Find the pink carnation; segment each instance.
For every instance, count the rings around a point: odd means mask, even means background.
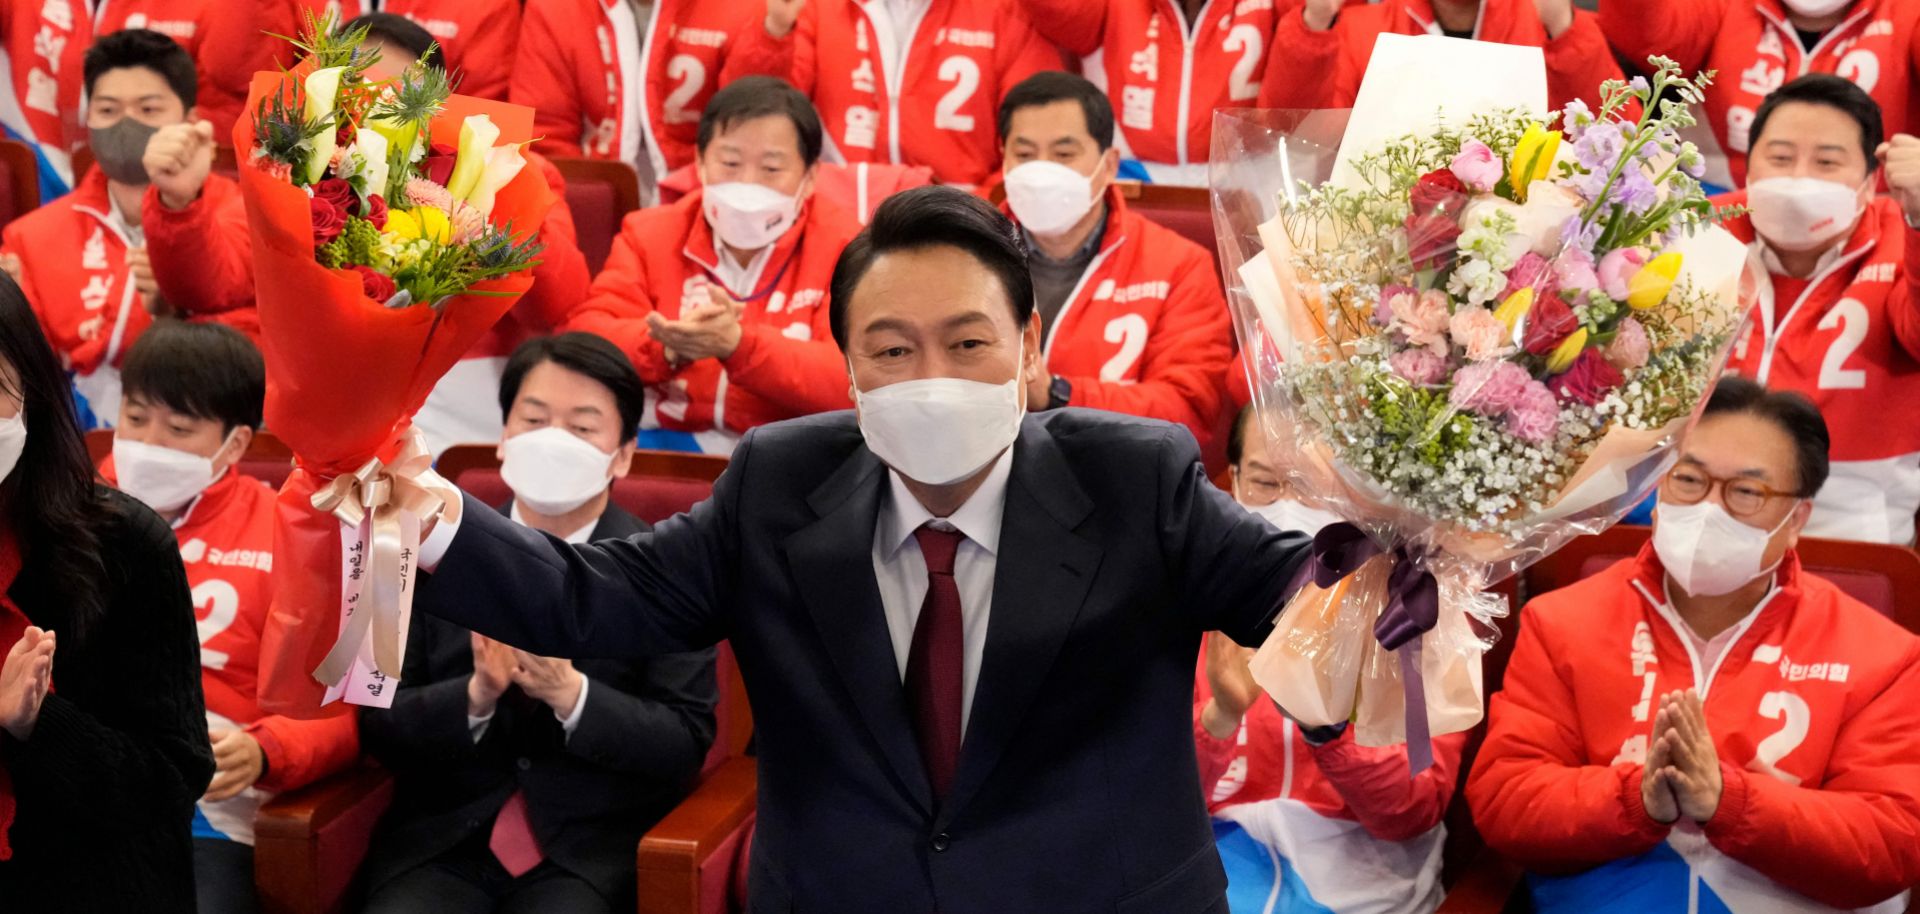
[[[1650,350],[1650,342],[1644,327],[1634,317],[1626,317],[1618,326],[1614,340],[1603,351],[1609,362],[1622,371],[1630,371],[1644,366],[1648,361]]]
[[[1539,381],[1529,380],[1520,392],[1506,416],[1506,430],[1513,435],[1536,445],[1551,443],[1557,431],[1559,419],[1559,405],[1554,393]]]
[[[1479,362],[1501,357],[1510,352],[1510,332],[1506,325],[1489,310],[1475,306],[1466,306],[1452,316],[1449,328],[1453,343],[1464,348],[1468,360]]]
[[[1503,361],[1471,363],[1455,373],[1448,403],[1454,407],[1487,416],[1500,416],[1512,409],[1523,391],[1533,381],[1527,371],[1515,363]]]
[[[1648,259],[1647,251],[1639,248],[1622,248],[1608,252],[1599,263],[1597,273],[1600,286],[1607,296],[1617,301],[1626,301],[1629,295],[1631,281]]]
[[[450,212],[455,201],[447,188],[440,184],[425,179],[415,178],[407,182],[405,192],[409,207],[432,206],[446,212]]]
[[[1529,251],[1520,258],[1514,267],[1507,271],[1508,285],[1502,294],[1503,298],[1525,288],[1534,288],[1537,299],[1553,296],[1557,289],[1550,263],[1539,254]]]
[[[1433,348],[1437,354],[1444,354],[1448,345],[1447,334],[1450,318],[1446,294],[1437,290],[1428,290],[1417,296],[1407,293],[1397,294],[1388,301],[1394,319],[1393,328],[1401,332],[1412,345]]]
[[[1487,145],[1476,139],[1469,138],[1462,142],[1460,149],[1450,164],[1450,170],[1463,184],[1477,192],[1484,193],[1492,191],[1504,175],[1504,166]]]
[[[1436,385],[1444,379],[1446,371],[1446,361],[1429,348],[1413,348],[1393,353],[1389,358],[1390,367],[1397,375],[1418,386],[1429,387]]]
[[[452,228],[452,240],[459,244],[469,243],[479,238],[487,226],[487,220],[477,209],[464,203],[456,203],[449,215]]]

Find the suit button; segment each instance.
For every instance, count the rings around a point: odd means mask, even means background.
[[[951,838],[949,834],[944,832],[936,835],[931,839],[931,847],[933,851],[937,853],[946,851],[949,847],[951,842]]]
[[[516,764],[517,768],[522,771],[528,771],[532,766],[530,759],[524,757],[517,759]]]

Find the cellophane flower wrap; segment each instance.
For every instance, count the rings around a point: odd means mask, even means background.
[[[1548,113],[1539,50],[1424,38],[1383,39],[1352,112],[1220,112],[1216,117],[1211,187],[1222,259],[1261,426],[1303,501],[1346,518],[1318,535],[1306,581],[1251,664],[1257,681],[1293,716],[1310,727],[1350,721],[1362,746],[1407,742],[1413,767],[1425,767],[1429,737],[1472,728],[1482,717],[1481,655],[1496,636],[1506,600],[1484,590],[1583,534],[1610,527],[1652,492],[1722,369],[1731,338],[1753,300],[1744,247],[1723,229],[1697,182],[1700,153],[1678,137],[1711,77],[1686,78],[1669,60],[1653,59],[1653,78],[1598,86],[1599,105]]]
[[[306,57],[292,72],[255,74],[248,111],[233,133],[252,243],[267,379],[265,424],[295,452],[296,468],[277,496],[275,593],[264,632],[257,692],[264,712],[307,718],[347,712],[349,704],[389,707],[404,656],[420,530],[429,520],[459,511],[458,491],[437,476],[411,419],[439,378],[528,290],[539,249],[533,238],[554,198],[538,169],[522,167],[521,145],[532,139],[533,116],[528,108],[451,94],[444,74],[421,65],[390,81],[371,81],[364,72],[375,52],[362,46],[365,30],[336,35],[332,21],[310,20],[298,46]]]

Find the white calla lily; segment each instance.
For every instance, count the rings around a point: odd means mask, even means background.
[[[522,170],[527,163],[522,151],[523,144],[511,144],[490,150],[488,154],[482,176],[467,201],[483,215],[490,217],[495,201],[496,194]]]
[[[500,130],[485,113],[465,117],[460,131],[455,165],[447,182],[447,188],[455,199],[468,200],[475,191],[486,168],[487,158],[499,136]]]
[[[379,132],[362,127],[357,129],[354,148],[362,159],[361,173],[365,176],[364,191],[367,196],[385,194],[389,175],[388,153],[389,145],[387,138]]]
[[[339,87],[346,67],[329,67],[313,71],[304,79],[305,99],[305,117],[314,122],[334,113]],[[334,129],[325,129],[313,138],[313,150],[307,162],[305,178],[308,183],[320,181],[325,175],[337,146]]]

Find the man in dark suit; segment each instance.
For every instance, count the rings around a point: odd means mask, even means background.
[[[440,619],[414,616],[400,688],[391,710],[369,710],[362,717],[362,742],[398,776],[394,805],[381,824],[367,866],[371,912],[531,912],[564,914],[632,911],[635,905],[635,849],[642,834],[688,792],[714,736],[714,650],[707,648],[638,659],[564,660],[518,650]],[[640,536],[649,526],[610,502],[610,481],[626,473],[645,389],[622,352],[600,337],[576,333],[530,340],[516,351],[505,368],[499,396],[505,424],[502,475],[516,494],[489,518],[510,527],[542,531],[568,544]]]
[[[757,828],[750,859],[749,902],[753,912],[1194,914],[1225,911],[1224,877],[1201,799],[1191,732],[1192,679],[1201,631],[1218,628],[1248,646],[1263,640],[1308,541],[1274,529],[1207,482],[1190,432],[1168,423],[1069,408],[1027,415],[1023,398],[1040,367],[1040,340],[1025,252],[1014,226],[984,201],[950,188],[922,188],[891,197],[842,256],[831,284],[832,331],[847,356],[858,409],[764,426],[745,436],[710,500],[646,535],[579,548],[468,510],[457,525],[440,524],[423,547],[422,607],[535,652],[612,657],[691,649],[729,638],[753,699],[761,770]]]

